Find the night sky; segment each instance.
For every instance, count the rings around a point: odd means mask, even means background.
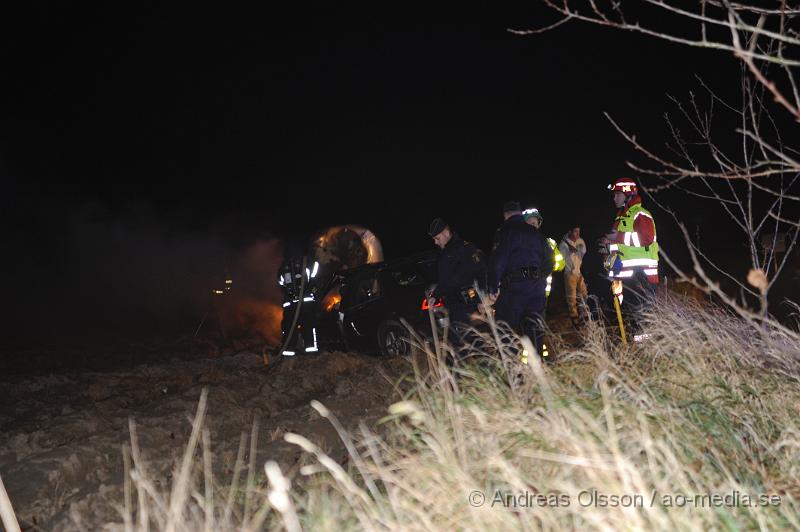
[[[5,13],[0,22],[4,95],[0,116],[0,174],[3,186],[4,263],[11,313],[4,325],[60,322],[71,328],[124,328],[138,308],[161,320],[178,313],[190,319],[181,290],[197,290],[248,247],[271,238],[304,239],[317,228],[353,222],[369,227],[382,239],[387,256],[395,257],[433,247],[426,233],[431,218],[442,215],[465,237],[488,250],[504,201],[513,197],[544,211],[544,232],[558,239],[572,223],[582,224],[587,242],[606,231],[614,214],[605,186],[616,177],[633,175],[624,164],[636,154],[603,117],[604,110],[646,142],[661,148],[667,135],[662,113],[670,109],[667,93],[682,98],[697,88],[696,73],[713,85],[735,86],[739,66],[729,55],[680,47],[644,37],[573,22],[543,35],[517,36],[506,31],[548,25],[556,17],[535,3],[523,9],[457,7],[444,13],[408,4],[376,4],[358,9],[304,7],[292,13],[263,4],[257,11],[201,1],[185,6],[52,2]],[[662,243],[675,242],[665,221],[659,228]],[[686,215],[690,224],[703,220],[692,210]]]

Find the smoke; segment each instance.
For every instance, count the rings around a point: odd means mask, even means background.
[[[6,241],[11,254],[5,263],[6,309],[13,310],[4,321],[9,335],[20,338],[33,337],[45,339],[193,334],[204,315],[207,319],[204,329],[227,326],[229,331],[244,334],[251,327],[266,339],[274,339],[279,326],[280,296],[276,282],[282,247],[276,239],[265,238],[236,243],[231,236],[207,230],[188,230],[177,222],[161,218],[146,204],[130,205],[113,212],[99,204],[83,204],[69,207],[55,203],[25,203],[26,212],[18,207],[14,215],[17,225],[22,221],[23,231],[11,234]],[[233,277],[234,285],[222,306],[212,293],[227,277]]]
[[[247,247],[237,256],[232,273],[233,284],[230,293],[217,299],[228,299],[222,304],[221,321],[226,333],[235,334],[257,333],[265,340],[271,343],[278,343],[281,333],[282,309],[278,303],[281,299],[281,294],[277,284],[278,271],[282,258],[281,243],[274,239],[254,242]]]

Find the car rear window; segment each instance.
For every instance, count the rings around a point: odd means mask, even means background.
[[[392,277],[397,284],[401,286],[418,286],[426,284],[426,280],[420,271],[412,270],[401,270],[391,272]]]

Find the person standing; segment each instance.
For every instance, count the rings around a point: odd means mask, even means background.
[[[615,295],[623,305],[623,309],[629,313],[631,321],[638,327],[636,321],[649,300],[654,294],[659,281],[658,271],[659,251],[654,218],[650,212],[643,207],[636,183],[630,178],[620,178],[607,187],[613,192],[613,202],[618,211],[610,233],[606,234],[603,240],[611,254],[607,263],[610,280],[621,282],[622,290],[616,289]],[[619,286],[618,282],[611,285]],[[638,335],[642,338],[647,335]]]
[[[586,245],[580,234],[580,227],[576,226],[564,235],[559,244],[559,248],[561,255],[565,258],[564,277],[565,293],[569,314],[573,324],[577,327],[579,323],[579,315],[577,307],[577,296],[579,293],[583,304],[588,296],[588,292],[581,269],[583,257],[586,253]]]
[[[476,282],[480,288],[485,288],[486,278],[486,262],[483,252],[471,243],[464,240],[441,218],[437,218],[432,221],[428,233],[441,251],[437,262],[438,284],[430,295],[434,298],[442,298],[447,309],[451,323],[457,328],[468,325],[470,321],[470,314],[476,311],[479,299],[474,289]]]
[[[554,263],[553,272],[559,272],[563,270],[565,265],[564,259],[554,239],[545,236],[545,240],[552,251]],[[543,223],[543,218],[540,211],[536,208],[527,208],[521,212],[525,221],[540,231]],[[547,277],[546,291],[546,295],[548,299],[551,292],[553,278],[552,273]]]
[[[535,227],[525,222],[519,201],[509,201],[503,207],[504,222],[496,231],[493,249],[490,260],[490,269],[488,289],[490,300],[495,302],[495,320],[505,322],[517,332],[529,336],[540,354],[542,352],[547,276],[551,274],[553,269],[553,254],[545,240]]]

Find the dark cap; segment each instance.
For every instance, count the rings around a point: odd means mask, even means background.
[[[522,210],[521,205],[519,201],[509,201],[503,204],[503,213],[520,211]]]
[[[428,234],[432,237],[434,237],[446,229],[448,226],[447,222],[441,218],[436,218],[431,222]]]

